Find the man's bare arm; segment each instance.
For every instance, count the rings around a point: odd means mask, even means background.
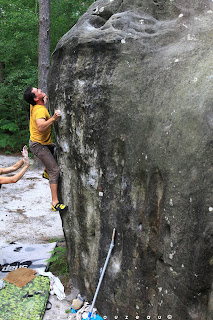
[[[20,160],[15,164],[12,166],[5,168],[1,168],[0,170],[0,174],[5,174],[13,172],[17,170],[24,164],[24,160],[22,159]]]
[[[29,165],[29,162],[25,162],[25,165],[24,166],[18,173],[11,177],[4,177],[0,176],[0,184],[4,184],[15,183],[22,178],[27,169]]]
[[[46,131],[51,125],[61,117],[61,114],[59,110],[56,110],[54,114],[50,119],[46,120],[44,118],[40,118],[36,120],[36,124],[39,132],[41,133]]]
[[[23,164],[27,163],[29,166],[29,162],[27,146],[25,145],[22,150],[21,152],[23,157],[23,158],[16,163],[12,166],[4,168],[0,168],[0,174],[5,174],[13,172],[19,169]]]

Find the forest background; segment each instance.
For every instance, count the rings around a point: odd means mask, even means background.
[[[24,144],[28,145],[29,135],[29,105],[23,101],[23,93],[26,87],[31,86],[38,86],[38,56],[39,12],[39,0],[0,0],[0,151],[4,151],[4,153],[8,153],[20,151]],[[82,14],[85,13],[94,0],[51,0],[50,23],[50,62],[51,60],[51,54],[54,50],[58,41],[77,21]]]

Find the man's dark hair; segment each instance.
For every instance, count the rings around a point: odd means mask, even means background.
[[[28,103],[32,105],[36,105],[36,101],[35,103],[34,99],[36,96],[32,91],[33,87],[31,86],[29,86],[25,91],[23,95],[24,100]]]

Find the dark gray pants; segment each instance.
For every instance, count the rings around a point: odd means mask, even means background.
[[[30,149],[32,152],[34,154],[39,158],[45,167],[49,175],[49,183],[52,184],[57,184],[58,182],[59,172],[59,168],[56,161],[54,157],[54,152],[55,144],[45,145],[43,145],[37,142],[32,142],[30,139],[29,141],[29,145]]]

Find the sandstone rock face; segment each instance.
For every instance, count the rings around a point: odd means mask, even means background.
[[[74,285],[78,287],[81,293],[92,299],[108,252],[113,228],[116,228],[115,245],[96,303],[101,315],[111,320],[118,316],[122,319],[159,319],[194,320],[213,319],[213,296],[212,277],[213,255],[213,46],[213,1],[119,0],[99,0],[93,4],[72,29],[62,37],[55,50],[49,75],[50,109],[62,109],[62,120],[56,124],[56,138],[58,146],[58,159],[61,170],[61,196],[69,206],[68,212],[62,216],[64,231],[68,248],[71,277]],[[101,189],[104,196],[98,195]]]

